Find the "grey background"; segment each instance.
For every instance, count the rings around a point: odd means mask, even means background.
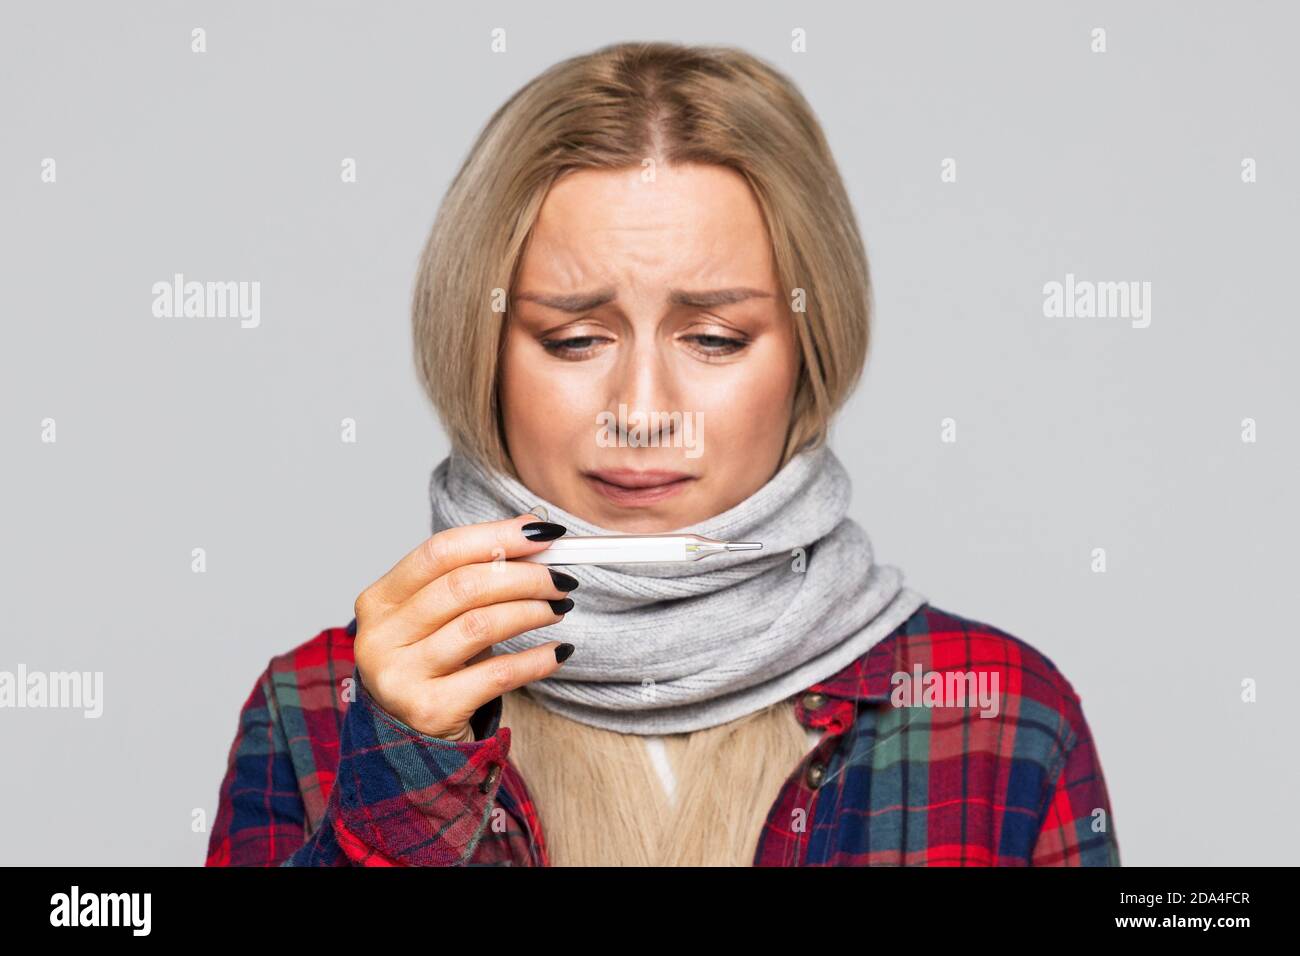
[[[412,3],[155,3],[6,3],[0,25],[0,250],[5,308],[0,364],[2,669],[104,671],[105,715],[90,721],[74,711],[0,710],[0,854],[6,864],[201,863],[208,835],[190,830],[195,807],[212,817],[239,708],[268,659],[349,618],[354,597],[427,533],[426,479],[447,445],[413,375],[407,309],[415,261],[443,191],[484,120],[517,87],[557,59],[626,38],[734,43],[788,71],[819,113],[860,216],[876,285],[877,333],[865,380],[833,436],[856,481],[854,513],[872,535],[879,561],[899,565],[936,606],[1000,626],[1046,652],[1081,693],[1108,780],[1124,864],[1294,863],[1296,626],[1290,615],[1295,542],[1297,243],[1296,11],[1284,3],[1004,4],[495,4],[485,11]],[[177,272],[194,279],[262,282],[261,328],[241,330],[237,319],[154,319],[151,285]],[[1065,276],[1152,282],[1152,326],[1135,330],[1126,319],[1044,319],[1042,285]],[[1090,53],[1090,29],[1107,28],[1109,52]],[[957,445],[939,442],[940,419],[957,419]],[[340,161],[356,157],[360,182],[340,183]],[[190,53],[192,27],[208,29],[208,53]],[[39,182],[43,157],[58,160],[58,184]],[[958,159],[958,183],[939,182],[942,158]],[[1109,572],[1090,572],[1091,548],[1106,547]],[[191,548],[207,548],[208,573],[190,572]],[[339,441],[341,418],[358,420],[357,444]],[[490,53],[491,28],[506,28],[508,53]],[[1240,182],[1242,157],[1258,160],[1258,183]],[[57,419],[58,444],[41,444],[40,421]],[[1243,417],[1259,421],[1256,445],[1239,440]],[[808,30],[808,53],[790,52],[792,28]],[[1258,703],[1240,702],[1244,677],[1259,681]]]

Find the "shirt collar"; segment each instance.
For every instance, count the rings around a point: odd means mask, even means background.
[[[896,669],[896,660],[899,644],[896,635],[891,635],[873,646],[870,651],[831,676],[811,685],[795,697],[795,716],[802,725],[809,728],[828,730],[835,734],[844,732],[854,721],[859,703],[888,701],[891,693],[891,675]]]
[[[812,684],[805,693],[816,693],[845,699],[879,701],[888,700],[891,693],[891,676],[896,669],[897,639],[891,635],[873,646],[868,653],[856,659],[838,672],[823,680]]]

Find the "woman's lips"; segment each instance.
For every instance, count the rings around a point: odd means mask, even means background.
[[[590,485],[612,502],[622,505],[642,505],[661,501],[681,491],[695,477],[684,473],[656,470],[606,469],[584,473],[584,477]]]

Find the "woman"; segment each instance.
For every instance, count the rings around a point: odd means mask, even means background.
[[[355,600],[355,619],[273,659],[243,708],[209,848],[209,865],[694,865],[1118,865],[1106,786],[1077,695],[1048,659],[1012,635],[935,608],[873,558],[868,536],[847,517],[849,478],[825,441],[830,420],[859,378],[868,345],[869,273],[852,211],[820,127],[799,92],[772,68],[737,50],[626,43],[560,63],[513,95],[485,127],[444,201],[421,262],[414,304],[414,339],[422,380],[446,427],[454,451],[432,474],[433,533]],[[564,534],[661,533],[683,530],[764,547],[685,563],[554,568],[522,560]]]

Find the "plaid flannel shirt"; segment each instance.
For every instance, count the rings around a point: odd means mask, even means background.
[[[796,695],[795,714],[802,725],[822,731],[819,743],[793,768],[769,814],[755,852],[754,866],[897,865],[1118,866],[1119,853],[1104,776],[1079,698],[1049,659],[1007,632],[926,605],[850,666]],[[243,706],[229,756],[206,860],[207,866],[549,865],[540,819],[525,782],[509,761],[511,728],[500,726],[500,696],[474,714],[475,741],[453,742],[419,733],[382,710],[359,680],[353,659],[354,620],[345,628],[331,628],[270,663]],[[918,664],[924,673],[997,673],[1000,699],[996,716],[983,716],[978,706],[898,706],[891,699],[896,674],[914,675]]]

